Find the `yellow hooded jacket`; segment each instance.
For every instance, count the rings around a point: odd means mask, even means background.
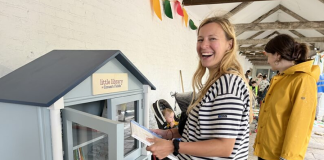
[[[258,131],[254,146],[254,154],[259,157],[269,160],[277,160],[281,157],[290,160],[303,160],[305,155],[310,138],[316,111],[317,97],[317,87],[316,83],[319,79],[320,71],[319,67],[312,65],[314,61],[308,61],[292,66],[279,75],[277,75],[272,78],[270,86],[261,106],[259,114]]]

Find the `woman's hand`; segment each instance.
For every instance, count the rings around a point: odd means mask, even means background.
[[[150,130],[158,135],[162,136],[163,139],[167,139],[167,130],[155,129],[150,129]]]
[[[155,155],[157,158],[162,159],[166,157],[174,151],[174,149],[173,142],[171,141],[166,140],[158,138],[147,138],[148,141],[154,144],[151,145],[146,148],[147,151],[151,151],[153,155]]]

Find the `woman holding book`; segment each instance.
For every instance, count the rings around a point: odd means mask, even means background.
[[[247,159],[248,155],[249,135],[249,121],[250,105],[249,88],[241,66],[236,58],[237,50],[235,33],[233,25],[226,18],[216,17],[212,17],[204,20],[200,25],[198,29],[197,46],[197,51],[200,61],[197,69],[193,77],[193,81],[192,85],[194,93],[198,90],[198,95],[193,95],[197,99],[192,101],[192,105],[188,107],[187,113],[188,117],[183,132],[177,128],[166,130],[152,130],[157,134],[162,135],[163,139],[157,138],[147,139],[154,144],[146,148],[160,159],[161,159],[173,153],[180,159]],[[202,83],[202,78],[208,70],[209,76],[205,84]],[[181,138],[177,141],[175,138]]]

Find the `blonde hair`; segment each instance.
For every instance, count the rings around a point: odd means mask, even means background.
[[[173,113],[173,110],[169,108],[165,108],[164,110],[162,110],[163,117],[164,116],[168,113],[171,114],[169,113]]]
[[[227,50],[224,56],[221,60],[217,66],[215,70],[210,70],[208,78],[204,86],[202,83],[202,79],[206,71],[206,66],[205,68],[202,64],[200,60],[196,71],[193,76],[192,83],[193,92],[193,96],[190,107],[188,107],[187,114],[202,100],[204,96],[207,92],[211,85],[213,85],[222,75],[227,74],[232,74],[237,75],[243,79],[248,87],[248,82],[245,77],[242,67],[238,61],[236,53],[237,51],[236,37],[234,27],[227,18],[223,17],[212,17],[204,20],[199,26],[197,34],[199,34],[200,29],[207,24],[212,23],[216,23],[220,25],[224,32],[227,40],[232,40],[232,48],[229,50]],[[196,95],[196,88],[198,91],[198,95]],[[197,98],[195,101],[195,96]],[[251,100],[251,93],[250,98]]]

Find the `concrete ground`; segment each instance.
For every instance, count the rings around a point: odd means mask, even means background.
[[[324,158],[324,129],[323,125],[320,126],[314,125],[312,132],[311,138],[309,143],[307,151],[305,156],[305,160],[323,160]],[[249,155],[249,156],[248,160],[255,160],[259,159],[257,157],[253,155],[253,146],[256,135],[256,133],[252,133],[252,135],[250,135]],[[251,127],[254,128],[254,124],[252,124]]]

